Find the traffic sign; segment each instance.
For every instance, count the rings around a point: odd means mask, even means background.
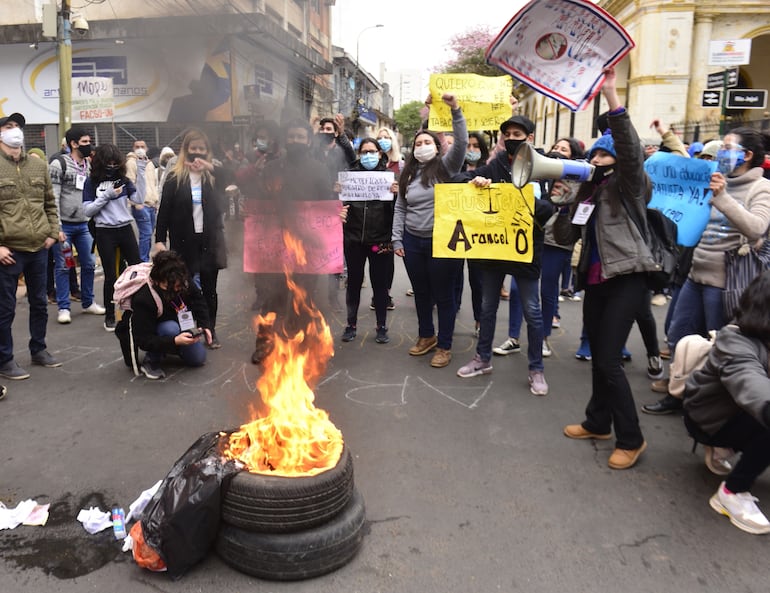
[[[727,88],[734,88],[738,86],[738,68],[731,68],[713,73],[707,75],[707,80],[706,89],[722,89],[724,86],[724,77],[727,72]]]
[[[759,89],[732,89],[727,91],[727,98],[726,107],[729,109],[765,109],[767,105],[767,90]]]
[[[722,90],[708,90],[702,92],[702,101],[701,106],[705,108],[716,108],[720,107],[721,103]]]

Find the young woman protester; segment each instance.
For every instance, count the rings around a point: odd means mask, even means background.
[[[93,221],[94,237],[104,272],[104,282],[103,293],[105,312],[104,329],[109,332],[114,332],[116,325],[113,297],[114,284],[118,274],[117,266],[124,261],[131,265],[140,263],[139,247],[132,227],[133,217],[127,204],[128,200],[141,205],[142,200],[132,182],[126,178],[126,158],[115,144],[101,144],[93,153],[90,176],[86,178],[83,189],[83,213]],[[119,247],[121,262],[117,262],[116,251]]]
[[[444,94],[441,99],[451,108],[454,143],[445,155],[440,155],[440,138],[433,132],[424,130],[417,133],[399,183],[399,192],[395,204],[392,240],[395,253],[404,260],[414,293],[418,324],[418,341],[409,351],[410,355],[419,356],[436,349],[430,365],[437,368],[446,367],[451,360],[451,348],[456,316],[455,281],[462,265],[462,260],[435,258],[432,252],[432,231],[434,219],[434,187],[436,183],[447,182],[460,171],[465,158],[468,137],[466,123],[456,97],[451,94]],[[438,312],[438,338],[435,334],[433,318],[434,302]]]
[[[643,167],[643,151],[636,131],[616,92],[616,72],[611,68],[606,70],[602,92],[609,104],[610,133],[596,141],[588,153],[589,162],[596,167],[592,181],[581,184],[574,205],[560,209],[554,228],[555,238],[564,245],[582,237],[583,247],[576,283],[578,289],[586,288],[583,312],[585,328],[592,348],[592,394],[585,411],[586,418],[582,423],[565,426],[563,433],[569,438],[609,440],[614,425],[616,444],[607,464],[614,469],[632,468],[647,446],[640,428],[632,391],[623,369],[621,351],[647,291],[646,272],[654,270],[654,263],[641,231],[633,220],[645,221],[647,179]]]
[[[394,265],[392,245],[390,241],[393,218],[393,201],[373,201],[345,201],[340,215],[343,221],[343,244],[348,273],[346,293],[347,325],[341,338],[345,343],[354,340],[357,334],[357,319],[365,265],[368,260],[371,283],[374,295],[373,301],[376,319],[376,342],[382,344],[389,342],[386,321],[389,298],[388,291]],[[386,158],[377,140],[365,137],[359,144],[358,153],[359,159],[350,171],[386,171]],[[390,189],[392,193],[398,193],[398,183],[394,181]],[[335,184],[335,190],[340,191],[339,185]]]
[[[170,241],[170,248],[178,253],[187,266],[194,283],[201,289],[208,308],[208,314],[212,336],[209,347],[214,348],[222,347],[215,332],[218,305],[217,284],[219,270],[227,266],[226,248],[224,237],[223,209],[225,173],[222,167],[215,166],[212,162],[211,144],[204,132],[192,128],[185,134],[177,161],[164,184],[156,229],[156,249],[166,250],[166,241]]]

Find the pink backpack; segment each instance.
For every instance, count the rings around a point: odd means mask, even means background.
[[[126,268],[117,279],[114,284],[113,301],[123,311],[132,311],[132,296],[141,288],[146,284],[149,288],[158,309],[157,317],[161,317],[163,313],[163,304],[160,296],[153,287],[150,277],[150,272],[153,265],[149,262],[144,262],[139,264],[131,265]]]

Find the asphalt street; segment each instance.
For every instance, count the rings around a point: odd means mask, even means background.
[[[81,592],[213,592],[226,591],[344,593],[598,592],[767,592],[770,539],[741,532],[709,507],[708,500],[721,481],[705,468],[700,447],[694,455],[679,416],[639,416],[649,447],[635,468],[619,472],[607,467],[614,441],[573,441],[562,436],[563,425],[581,421],[590,386],[590,364],[574,358],[581,326],[581,303],[561,302],[562,328],[552,331],[553,356],[545,361],[549,396],[536,398],[528,391],[526,354],[495,357],[493,374],[460,380],[455,371],[474,355],[475,344],[468,289],[458,320],[450,367],[431,369],[428,356],[411,358],[407,353],[417,334],[413,300],[404,294],[409,282],[399,260],[393,293],[397,309],[389,314],[391,342],[385,346],[374,343],[374,314],[368,308],[370,289],[364,288],[357,340],[341,343],[344,315],[336,312],[328,320],[335,335],[335,354],[316,392],[316,404],[328,411],[354,455],[355,481],[366,502],[368,528],[361,551],[348,565],[324,577],[293,583],[266,582],[231,570],[213,553],[179,581],[139,569],[108,532],[89,536],[75,519],[79,509],[118,503],[124,507],[166,473],[174,461],[204,432],[232,427],[249,420],[248,407],[258,399],[255,386],[259,369],[248,361],[253,347],[252,279],[241,273],[237,227],[231,226],[230,267],[220,275],[220,350],[210,352],[206,366],[196,369],[167,366],[168,377],[160,382],[134,377],[123,364],[117,339],[102,329],[102,318],[81,314],[75,302],[70,326],[57,324],[55,305],[49,307],[48,350],[65,363],[56,370],[29,366],[26,302],[19,302],[14,330],[16,359],[33,374],[25,381],[5,381],[10,393],[0,404],[0,499],[9,508],[28,497],[52,504],[49,525],[0,531],[0,593]],[[634,357],[626,366],[638,405],[656,400],[645,373],[646,357],[637,328],[627,344]],[[770,512],[770,480],[763,475],[752,490],[765,512]],[[495,344],[506,338],[507,304],[501,304]],[[654,308],[661,336],[666,307]]]

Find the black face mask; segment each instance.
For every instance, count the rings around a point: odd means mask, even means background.
[[[295,143],[290,143],[285,146],[287,157],[292,160],[298,159],[306,156],[309,152],[310,148],[307,144]]]
[[[326,132],[322,132],[318,134],[320,143],[322,147],[326,148],[334,141],[335,137],[335,133]]]
[[[83,158],[86,158],[90,156],[92,152],[92,147],[91,143],[86,145],[78,145],[77,149]]]
[[[192,153],[188,153],[187,160],[187,162],[192,162],[197,158],[201,158],[199,159],[205,160],[207,155],[204,153],[194,153],[190,152]]]
[[[108,179],[114,180],[119,178],[119,173],[120,167],[116,165],[107,165],[104,167]]]
[[[505,139],[504,143],[506,151],[510,156],[514,155],[518,147],[525,142],[525,140]]]
[[[599,185],[606,179],[614,173],[615,165],[604,165],[596,166],[592,177],[592,181],[595,185]]]

